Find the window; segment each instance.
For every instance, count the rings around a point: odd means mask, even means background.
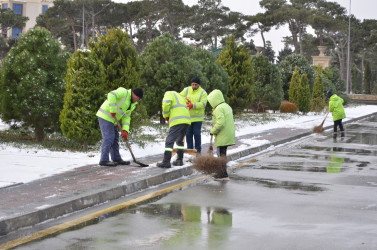
[[[42,8],[42,14],[45,14],[46,10],[47,12],[48,6],[47,5],[43,5]]]
[[[23,5],[21,4],[13,4],[13,11],[15,14],[19,14],[22,15],[23,13]]]
[[[8,4],[2,4],[2,9],[7,9],[8,8]]]
[[[18,39],[19,35],[20,34],[22,33],[22,29],[20,28],[12,28],[12,37],[17,37]]]
[[[2,34],[1,34],[3,38],[7,38],[7,29],[5,28],[2,29]]]

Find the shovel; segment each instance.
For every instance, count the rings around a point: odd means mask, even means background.
[[[207,152],[208,155],[213,155],[213,135],[211,134],[210,140],[210,144]]]
[[[135,156],[134,155],[128,142],[128,140],[125,140],[127,147],[129,150],[132,156],[134,162],[142,167],[147,167],[150,165],[142,163],[136,160]],[[115,116],[114,119],[116,120],[117,124],[119,130],[122,131],[121,125],[120,125],[118,120]]]

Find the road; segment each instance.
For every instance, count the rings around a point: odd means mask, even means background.
[[[252,159],[242,159],[243,167],[233,167],[230,172],[230,182],[221,182],[207,179],[196,184],[167,194],[161,195],[146,202],[121,210],[114,216],[104,217],[96,223],[22,246],[16,249],[377,249],[377,118],[349,126],[343,139],[333,140],[331,134],[323,135],[313,135]]]

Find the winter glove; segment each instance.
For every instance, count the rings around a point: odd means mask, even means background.
[[[122,137],[125,139],[123,140],[127,140],[128,136],[128,132],[125,130],[122,131]]]
[[[187,97],[186,100],[189,105],[191,102]]]
[[[168,116],[167,118],[166,116],[165,121],[168,122],[169,120]]]
[[[116,113],[111,113],[111,116],[115,118],[116,117]]]
[[[187,106],[189,109],[190,111],[193,107],[193,104],[192,103],[188,103]]]

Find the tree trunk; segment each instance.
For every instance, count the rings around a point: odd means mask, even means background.
[[[291,31],[293,44],[294,44],[295,50],[294,52],[297,54],[299,54],[300,49],[299,47],[297,33],[298,35],[298,30],[297,25],[293,22],[290,21],[289,24],[289,30]]]
[[[300,27],[299,30],[299,43],[300,51],[300,55],[304,55],[303,47],[303,43],[302,36],[303,38],[303,34],[302,30],[303,32],[303,27]]]
[[[35,137],[37,142],[42,142],[44,138],[44,130],[43,126],[36,126],[35,129]]]
[[[83,150],[86,151],[88,150],[88,143],[86,140],[83,144]]]

